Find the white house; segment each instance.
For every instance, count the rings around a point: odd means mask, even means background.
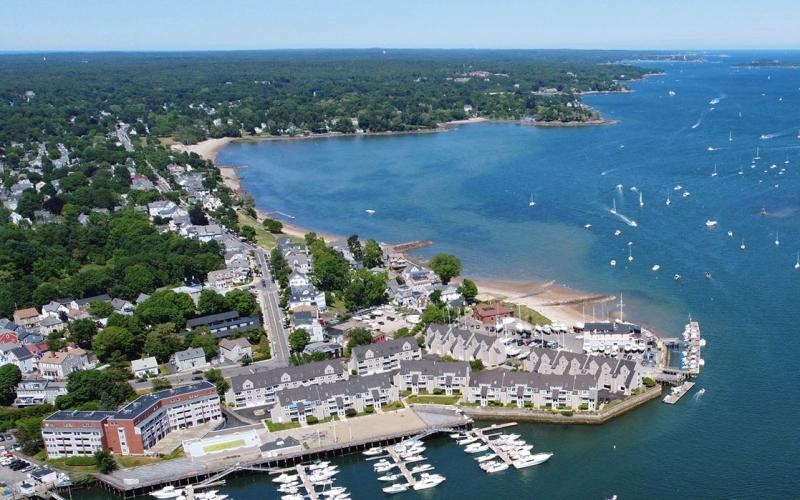
[[[157,376],[159,373],[159,368],[158,363],[155,357],[148,357],[146,358],[138,359],[131,361],[131,368],[135,378],[143,378],[149,376]]]
[[[422,352],[414,337],[404,337],[380,343],[354,347],[351,351],[349,366],[351,370],[355,370],[360,376],[386,372],[399,369],[401,360],[421,359]]]
[[[230,339],[226,338],[219,342],[220,354],[223,358],[236,363],[246,356],[252,358],[252,347],[246,338],[242,338]]]
[[[194,370],[200,368],[205,368],[208,364],[205,357],[205,351],[201,348],[188,348],[188,349],[174,353],[173,357],[173,361],[178,371],[185,371]]]

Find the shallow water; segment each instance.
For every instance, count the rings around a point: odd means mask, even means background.
[[[541,449],[557,453],[549,463],[523,472],[510,470],[488,478],[460,449],[446,439],[432,440],[427,456],[448,481],[421,496],[428,498],[503,498],[518,494],[536,498],[665,498],[796,497],[798,485],[798,394],[790,385],[796,377],[799,274],[793,267],[800,244],[800,201],[800,71],[793,69],[736,69],[730,64],[759,57],[800,58],[796,54],[740,54],[716,64],[659,64],[668,74],[632,84],[636,93],[586,96],[585,101],[620,123],[610,126],[553,129],[500,124],[469,125],[446,133],[233,144],[219,154],[221,165],[243,164],[243,185],[264,211],[278,210],[294,215],[296,224],[338,234],[356,234],[389,242],[431,238],[436,244],[422,255],[446,250],[462,257],[467,274],[478,277],[552,279],[586,291],[624,295],[626,316],[676,336],[690,314],[699,321],[709,344],[703,355],[707,364],[697,386],[707,388],[702,398],[687,397],[674,407],[655,402],[601,428],[526,424],[520,430]],[[359,457],[344,458],[340,482],[358,498],[381,497],[374,473]],[[274,491],[264,478],[250,475],[233,480],[227,491],[237,499],[273,497]],[[633,229],[608,213],[614,199],[618,212],[638,222]],[[678,183],[692,194],[686,198],[672,188]],[[707,218],[719,221],[715,231],[705,228]],[[630,187],[643,191],[644,208]],[[750,168],[757,146],[762,160]],[[536,208],[527,207],[532,191],[536,196]],[[635,261],[627,262],[629,240]],[[758,216],[763,206],[770,216]],[[715,163],[719,176],[710,176]]]

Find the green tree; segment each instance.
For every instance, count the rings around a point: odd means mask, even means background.
[[[255,228],[249,225],[241,225],[239,228],[239,234],[247,240],[253,242],[256,240],[256,233]]]
[[[297,328],[291,332],[288,336],[288,342],[290,346],[294,352],[302,352],[305,348],[310,342],[310,336],[309,332],[305,329],[301,328]]]
[[[16,421],[16,428],[15,437],[23,452],[28,455],[34,455],[44,448],[43,438],[41,433],[42,423],[44,416],[32,416],[30,417],[21,418]]]
[[[349,283],[350,265],[342,254],[324,246],[320,241],[316,249],[312,251],[313,273],[319,288],[324,291],[342,291]]]
[[[223,312],[227,310],[228,306],[224,297],[212,289],[206,288],[201,291],[199,297],[197,307],[200,314],[207,315]]]
[[[474,372],[476,372],[480,371],[484,369],[484,365],[482,361],[480,359],[476,359],[469,362],[471,370]]]
[[[362,246],[357,234],[352,234],[347,240],[348,247],[351,253],[356,261],[363,261],[364,255]]]
[[[211,359],[218,353],[218,346],[217,341],[214,336],[209,333],[198,333],[193,335],[190,342],[190,346],[196,348],[202,348],[205,354],[207,361]]]
[[[90,349],[92,341],[97,332],[97,328],[94,320],[88,319],[80,319],[70,322],[68,328],[70,341],[85,349]]]
[[[203,373],[206,380],[214,384],[220,397],[223,397],[225,393],[231,387],[227,381],[220,370],[216,368],[212,368]]]
[[[110,359],[114,353],[118,353],[125,357],[129,357],[134,354],[135,344],[135,337],[125,328],[112,326],[101,330],[94,338],[92,345],[92,349],[101,361],[106,361]]]
[[[152,356],[156,358],[160,364],[168,361],[171,355],[181,349],[182,345],[182,340],[179,336],[175,334],[176,328],[174,323],[165,323],[154,326],[146,336],[143,348],[143,356]]]
[[[365,268],[369,269],[382,266],[383,262],[383,251],[375,240],[370,239],[365,243],[363,251],[363,264]]]
[[[66,342],[64,340],[61,332],[57,331],[53,331],[48,334],[46,338],[47,345],[49,351],[54,352],[58,352],[66,346]]]
[[[142,264],[136,264],[129,267],[125,270],[123,283],[130,291],[134,297],[140,293],[146,293],[152,291],[155,287],[157,282],[156,277],[148,265]]]
[[[172,388],[172,384],[168,379],[160,378],[155,378],[151,380],[151,386],[154,392],[160,391]]]
[[[478,294],[478,290],[477,286],[474,281],[465,278],[462,282],[461,286],[459,286],[458,291],[464,298],[468,302],[472,302]]]
[[[135,316],[139,318],[144,324],[149,325],[172,322],[179,328],[184,327],[187,319],[194,315],[195,306],[190,296],[184,293],[176,293],[170,290],[153,293],[148,299],[138,305],[135,312]]]
[[[96,451],[94,455],[95,464],[99,472],[103,474],[107,474],[117,469],[118,466],[111,452],[108,449],[104,448],[103,449]]]
[[[459,275],[461,271],[461,263],[458,258],[449,254],[439,253],[434,255],[430,263],[431,268],[439,277],[444,284],[446,284],[454,277]]]
[[[258,305],[253,294],[247,291],[239,289],[233,289],[227,293],[224,297],[227,309],[233,309],[241,316],[245,317],[257,314],[258,310]]]
[[[352,329],[348,333],[349,339],[346,345],[345,352],[345,356],[349,358],[352,347],[371,344],[373,341],[373,337],[370,331],[365,328],[360,327]]]
[[[352,273],[350,283],[345,289],[343,295],[348,311],[356,311],[364,308],[373,307],[385,303],[387,299],[386,293],[387,279],[386,273],[373,273],[366,269],[362,268]]]
[[[116,372],[107,370],[103,371],[93,369],[91,370],[80,370],[69,374],[67,384],[67,394],[58,397],[56,401],[56,407],[60,409],[77,408],[89,403],[93,403],[100,409],[114,410],[122,403],[126,401],[136,393],[125,378],[119,376]]]
[[[114,308],[110,302],[106,301],[92,301],[89,306],[89,313],[93,316],[97,318],[106,318],[114,312]]]
[[[267,231],[274,234],[279,234],[282,232],[283,226],[282,222],[272,219],[267,219],[263,220],[262,224]]]
[[[20,370],[16,365],[8,363],[0,366],[0,405],[5,406],[10,406],[16,397],[16,386],[22,379],[22,375]]]

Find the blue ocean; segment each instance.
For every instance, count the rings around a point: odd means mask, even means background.
[[[706,63],[644,63],[666,73],[630,84],[634,92],[584,96],[584,101],[618,124],[570,128],[542,128],[510,124],[475,124],[440,133],[232,144],[220,153],[219,164],[239,166],[244,188],[255,197],[259,209],[290,214],[296,224],[325,232],[395,242],[429,238],[435,244],[421,253],[450,252],[462,257],[466,275],[482,278],[554,280],[583,291],[624,295],[626,316],[669,336],[678,336],[689,315],[700,322],[708,346],[704,352],[706,364],[697,386],[706,389],[702,398],[687,397],[674,407],[657,401],[601,427],[525,424],[520,432],[540,450],[553,450],[557,455],[542,467],[487,476],[455,445],[444,439],[431,441],[427,456],[448,481],[423,495],[427,498],[604,498],[615,493],[620,498],[797,498],[800,445],[797,378],[800,271],[795,269],[800,245],[800,69],[739,67],[735,64],[766,57],[800,61],[800,53],[766,54],[733,53],[730,57],[709,56]],[[343,458],[340,480],[358,499],[382,496],[370,466],[358,457]],[[264,498],[267,479],[254,475],[236,479],[225,491],[238,500]]]

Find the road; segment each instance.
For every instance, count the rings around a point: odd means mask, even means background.
[[[256,282],[256,287],[263,314],[264,324],[272,346],[272,357],[279,366],[287,366],[289,358],[289,350],[287,333],[283,326],[282,314],[278,299],[279,291],[277,285],[273,280],[268,265],[266,251],[255,246],[248,246],[252,251],[261,270],[262,280]]]

